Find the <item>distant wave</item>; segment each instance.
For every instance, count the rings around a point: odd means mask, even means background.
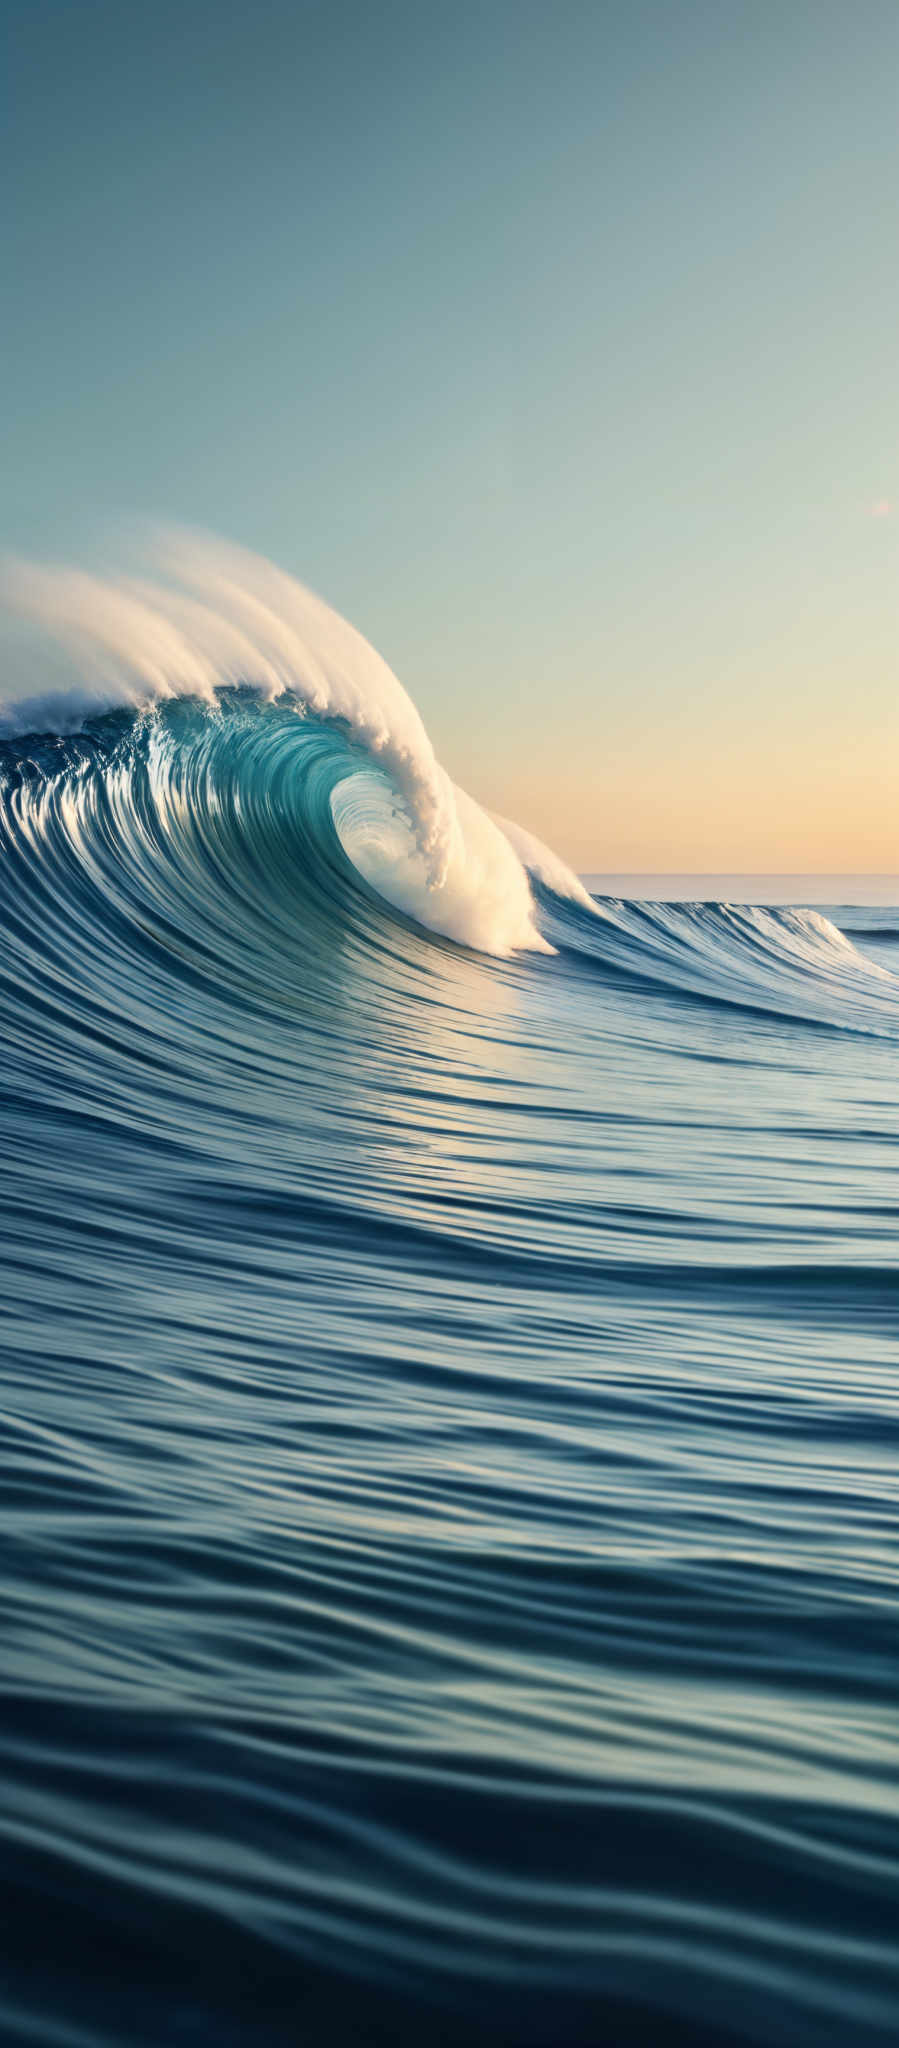
[[[673,992],[891,1036],[899,1027],[899,979],[890,969],[858,949],[844,931],[815,909],[761,907],[741,904],[653,902],[600,898],[593,905],[599,915],[585,924],[568,905],[555,905],[544,926],[555,943],[592,964],[634,976]]]

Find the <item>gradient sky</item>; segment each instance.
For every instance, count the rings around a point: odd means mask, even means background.
[[[199,523],[269,554],[318,589],[375,641],[418,702],[446,767],[479,797],[545,836],[582,869],[897,870],[899,269],[899,9],[893,0],[530,4],[190,4],[135,7],[1,4],[5,50],[1,544],[43,555],[82,556],[88,538],[137,515]]]

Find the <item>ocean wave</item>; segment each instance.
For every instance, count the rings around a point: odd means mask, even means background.
[[[561,858],[516,822],[488,815],[443,771],[415,705],[379,655],[349,624],[285,573],[241,549],[178,533],[157,540],[158,578],[97,575],[7,560],[0,587],[7,608],[62,646],[77,669],[65,688],[37,686],[41,658],[32,643],[29,670],[0,703],[5,785],[23,790],[5,831],[69,833],[72,854],[90,867],[92,834],[118,832],[135,882],[142,857],[197,849],[228,826],[235,839],[256,831],[255,865],[270,859],[281,889],[319,863],[337,873],[332,827],[355,875],[413,922],[469,947],[498,955],[555,949],[693,997],[764,1008],[852,1028],[891,1033],[899,1020],[899,981],[814,910],[595,901]],[[227,853],[219,847],[217,872],[228,896]]]
[[[39,689],[29,674],[0,703],[0,731],[10,738],[46,729],[69,732],[100,712],[124,706],[141,713],[181,698],[217,709],[228,686],[252,690],[269,705],[288,703],[322,720],[339,721],[349,740],[378,766],[338,802],[341,835],[357,864],[372,876],[380,892],[436,930],[485,950],[504,954],[517,947],[546,948],[536,927],[527,876],[507,837],[471,798],[455,788],[438,761],[417,709],[383,660],[356,630],[287,574],[243,550],[181,534],[159,547],[165,579],[95,577],[78,570],[7,561],[0,585],[6,609],[56,637],[79,666],[67,688]]]
[[[899,1987],[892,1938],[899,1857],[894,1716],[896,1520],[895,980],[817,913],[593,900],[552,852],[451,787],[406,696],[355,638],[274,573],[206,544],[178,560],[187,597],[15,571],[7,586],[43,635],[51,625],[90,677],[49,697],[10,689],[0,756],[1,1513],[0,1880],[8,1959],[0,2006],[3,2039],[148,2048],[200,2039],[239,2048],[323,2038],[585,2048],[587,2044],[890,2043]]]
[[[899,978],[891,969],[859,949],[848,934],[814,908],[777,908],[716,902],[680,903],[596,898],[588,922],[566,903],[548,903],[544,929],[557,947],[597,967],[640,978],[650,989],[770,1012],[775,1015],[890,1036],[899,1028]]]

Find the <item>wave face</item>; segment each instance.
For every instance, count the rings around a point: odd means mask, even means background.
[[[0,1873],[8,1965],[0,1998],[2,2039],[65,2044],[408,2042],[814,2044],[895,2040],[899,1845],[895,1706],[898,1398],[893,1137],[899,1105],[896,913],[852,917],[858,944],[818,913],[592,900],[550,851],[455,791],[401,687],[358,637],[278,572],[210,543],[183,543],[153,585],[8,568],[7,600],[61,642],[79,677],[10,688],[0,755],[3,1216]]]

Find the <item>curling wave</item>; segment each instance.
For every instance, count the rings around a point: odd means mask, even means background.
[[[386,664],[356,630],[287,574],[243,550],[187,534],[170,534],[157,544],[158,577],[94,577],[80,571],[7,560],[0,584],[7,609],[53,637],[78,667],[66,684],[36,689],[30,673],[0,701],[6,787],[24,786],[15,830],[68,829],[86,861],[102,813],[122,836],[121,853],[136,874],[150,847],[177,855],[228,820],[235,837],[255,833],[254,865],[268,858],[287,892],[320,861],[335,873],[331,824],[350,863],[383,900],[439,935],[495,955],[563,948],[572,954],[682,992],[881,1032],[897,1027],[897,978],[816,912],[754,909],[717,904],[661,905],[595,902],[562,860],[519,824],[486,814],[441,768],[416,708]]]
[[[506,953],[517,947],[546,948],[536,928],[525,870],[505,833],[468,797],[455,788],[437,760],[416,708],[385,663],[357,631],[288,575],[244,551],[181,535],[160,550],[169,580],[103,579],[78,571],[7,562],[0,590],[9,610],[52,633],[92,677],[38,691],[27,681],[0,706],[0,731],[10,736],[50,727],[65,732],[115,705],[146,711],[181,697],[217,709],[228,686],[253,689],[268,704],[285,704],[341,725],[348,741],[378,765],[337,802],[340,834],[353,858],[384,895],[439,932],[487,951]],[[554,871],[576,898],[585,894],[560,861]]]

